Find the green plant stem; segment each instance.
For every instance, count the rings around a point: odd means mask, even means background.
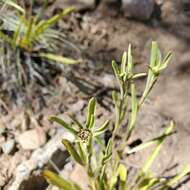
[[[140,109],[143,105],[147,97],[154,86],[158,78],[158,76],[154,76],[150,85],[147,87],[146,88],[143,94],[143,95],[140,100],[138,104],[137,111],[137,116]],[[124,136],[123,140],[121,144],[121,147],[119,151],[120,156],[123,152],[127,144],[132,132],[134,128],[134,127],[133,125],[132,130],[127,131],[127,132]]]

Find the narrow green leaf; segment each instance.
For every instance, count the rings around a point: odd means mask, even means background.
[[[69,131],[70,132],[75,135],[79,132],[74,129],[67,123],[63,120],[55,116],[50,116],[49,119],[49,121],[55,122],[59,124]]]
[[[10,0],[2,0],[4,3],[16,9],[24,14],[25,14],[25,10],[20,6],[16,3]]]
[[[163,64],[169,65],[168,64],[172,57],[172,53],[170,51],[165,57],[163,60],[163,61],[162,65]]]
[[[186,175],[190,173],[190,165],[187,165],[184,170],[181,171],[181,172],[171,179],[168,180],[166,184],[169,186],[171,186],[177,183]]]
[[[85,150],[84,143],[78,142],[77,143],[77,144],[80,156],[84,164],[85,166],[87,162],[87,152]]]
[[[105,144],[103,139],[102,139],[98,136],[95,137],[96,142],[100,145],[101,150],[104,151],[106,148]]]
[[[117,108],[118,100],[118,95],[116,91],[112,91],[112,98],[113,102]]]
[[[133,77],[133,79],[135,79],[147,76],[147,74],[145,73],[137,73],[139,74],[135,74]]]
[[[64,190],[83,190],[79,187],[80,186],[70,180],[69,181],[58,175],[53,172],[52,172],[48,170],[44,170],[42,174],[50,184],[55,185],[55,186]]]
[[[126,50],[123,54],[122,58],[121,67],[121,71],[123,74],[126,73],[126,68],[127,58],[127,54]]]
[[[119,179],[120,177],[120,182],[121,190],[127,190],[126,184],[127,178],[127,170],[125,165],[121,164],[120,164],[118,169]]]
[[[93,134],[95,137],[100,135],[105,132],[106,128],[107,129],[109,125],[109,120],[108,120],[106,121],[105,121],[103,125],[99,128],[94,131]]]
[[[89,128],[91,129],[94,128],[95,122],[95,116],[93,115],[91,115],[90,119],[90,123],[88,127]]]
[[[147,80],[146,84],[145,91],[146,92],[150,85],[153,75],[153,73],[152,69],[155,65],[156,67],[156,60],[158,48],[157,42],[153,41],[152,44],[151,49],[150,62],[148,74]]]
[[[108,155],[112,153],[112,148],[113,142],[111,138],[110,138],[106,147],[106,149],[105,154]]]
[[[119,67],[115,61],[113,59],[112,63],[112,67],[115,75],[118,80],[120,80],[120,71]]]
[[[29,43],[32,43],[31,39],[32,41],[32,36],[31,38],[33,31],[32,32],[34,25],[34,19],[35,18],[31,17],[28,22],[27,25],[27,30],[26,31],[25,38],[24,38],[28,47],[29,46],[32,45]]]
[[[133,62],[132,57],[131,44],[129,44],[128,51],[128,58],[127,71],[128,74],[131,75],[133,74],[133,70],[132,72],[133,68]]]
[[[74,115],[67,113],[67,114],[70,118],[79,128],[79,129],[83,129],[83,127],[81,123],[74,117]]]
[[[157,178],[145,178],[141,183],[139,186],[139,190],[146,190],[153,189],[151,188],[160,182]]]
[[[16,31],[15,29],[12,41],[14,47],[18,46],[17,45],[18,40],[20,40],[19,37],[20,39],[20,35],[22,24],[24,20],[25,16],[21,16],[20,19],[20,21],[18,25],[17,26]]]
[[[120,164],[118,169],[119,173],[120,180],[124,182],[127,180],[127,170],[125,165],[121,164]]]
[[[157,56],[158,47],[157,42],[153,41],[152,43],[151,52],[150,65],[150,67],[152,67],[156,66],[156,62]]]
[[[142,171],[143,173],[147,173],[152,164],[159,152],[165,139],[166,138],[161,138],[158,142],[155,148],[145,163],[142,169]],[[170,124],[166,129],[164,133],[165,136],[166,134],[166,136],[171,133],[174,127],[175,126],[173,121],[171,122],[170,123]]]
[[[94,119],[91,117],[95,115],[96,104],[96,100],[94,97],[90,99],[88,105],[87,119],[86,126],[88,128],[93,126],[90,126],[90,122],[93,122],[90,120]]]
[[[41,53],[37,54],[39,57],[50,60],[57,62],[59,62],[65,64],[70,64],[68,65],[73,64],[77,64],[81,62],[80,60],[75,60],[71,58],[69,58],[59,55],[48,53]]]
[[[162,140],[162,139],[167,137],[168,136],[172,135],[174,133],[170,132],[172,133],[168,133],[167,135],[162,135],[156,138],[150,140],[135,147],[128,151],[127,150],[127,154],[130,154],[135,153],[142,150],[147,148],[158,143],[158,141]]]
[[[63,139],[62,142],[66,148],[68,152],[69,152],[71,156],[75,161],[81,165],[83,165],[84,167],[85,163],[84,162],[79,155],[74,147],[71,142],[66,139]]]
[[[47,180],[49,183],[54,185],[65,190],[70,190],[71,188],[71,184],[66,180],[53,172],[46,170],[44,172],[43,170],[43,175]]]
[[[131,84],[131,104],[132,108],[131,109],[130,120],[128,134],[127,140],[129,138],[135,126],[137,117],[138,107],[138,102],[136,92],[135,85],[133,81]]]
[[[35,30],[36,35],[40,35],[40,34],[44,33],[44,31],[51,27],[51,26],[55,24],[62,18],[67,15],[76,10],[74,7],[71,7],[67,8],[61,12],[61,13],[54,16],[47,20],[44,20],[40,22],[39,23],[36,27],[36,32]]]
[[[104,166],[110,159],[111,161],[112,155],[112,153],[111,153],[107,155],[103,158],[102,163]]]

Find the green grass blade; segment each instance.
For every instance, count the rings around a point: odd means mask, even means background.
[[[25,42],[28,48],[31,44],[29,43],[32,43],[32,36],[33,30],[32,32],[34,25],[34,18],[31,17],[28,22],[27,25],[26,33],[24,38],[25,40]]]
[[[14,47],[16,48],[18,40],[20,40],[19,37],[20,39],[21,29],[22,25],[25,17],[23,16],[21,16],[19,21],[20,21],[17,26],[16,31],[15,29],[12,41]]]
[[[23,8],[13,1],[9,0],[2,0],[4,3],[12,7],[25,14],[25,10]]]
[[[55,24],[62,18],[67,15],[76,10],[74,7],[71,7],[67,8],[64,10],[59,14],[58,14],[47,20],[44,20],[40,22],[39,23],[36,27],[35,31],[36,35],[39,35],[44,33],[44,31],[51,27],[51,26]]]
[[[70,65],[75,64],[77,64],[81,62],[80,60],[75,60],[71,58],[68,58],[63,56],[50,53],[39,53],[38,56],[45,59],[61,63]]]
[[[75,135],[79,132],[74,129],[67,123],[63,120],[55,116],[51,116],[50,118],[49,116],[49,121],[55,122],[59,124],[69,131],[70,132]]]
[[[12,44],[12,39],[7,35],[0,31],[0,39],[1,37],[4,42]]]

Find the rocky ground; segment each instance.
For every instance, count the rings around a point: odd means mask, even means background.
[[[125,7],[119,12],[121,4],[114,5],[107,2],[95,5],[94,1],[77,5],[80,11],[65,19],[59,22],[59,27],[72,42],[80,50],[80,54],[84,61],[82,64],[68,68],[68,71],[55,77],[51,84],[44,86],[33,84],[28,85],[23,94],[21,93],[15,102],[10,100],[4,90],[0,94],[0,189],[6,189],[15,190],[19,189],[28,190],[32,189],[39,190],[46,189],[47,185],[41,177],[28,177],[39,175],[42,168],[46,165],[55,168],[59,168],[63,175],[68,176],[68,171],[72,171],[71,175],[73,179],[78,180],[78,173],[82,170],[76,166],[73,171],[73,164],[67,161],[68,156],[60,143],[60,139],[64,136],[71,138],[63,129],[50,123],[48,120],[49,115],[57,115],[64,117],[64,111],[76,113],[77,117],[84,121],[85,107],[90,96],[96,96],[99,104],[97,111],[100,117],[100,121],[105,118],[112,118],[111,89],[116,87],[111,66],[111,60],[115,59],[119,61],[123,51],[127,48],[130,42],[133,47],[133,53],[137,71],[144,71],[148,64],[150,45],[152,40],[157,40],[163,53],[172,52],[173,56],[171,63],[167,69],[162,75],[140,115],[138,128],[135,133],[134,140],[138,138],[143,141],[156,136],[161,133],[164,124],[170,119],[174,119],[177,124],[177,133],[168,140],[157,161],[156,165],[153,169],[159,175],[169,176],[174,174],[190,162],[190,149],[189,145],[190,141],[190,131],[189,127],[190,121],[190,96],[189,79],[190,68],[189,64],[190,56],[190,27],[188,1],[170,0],[164,1],[158,1],[159,9],[150,14],[151,18],[141,19],[131,13],[131,15],[125,14]],[[58,0],[48,6],[47,15],[53,14],[53,12],[65,7],[65,2]],[[131,157],[127,163],[134,167],[140,167],[142,160],[142,154]],[[179,189],[190,190],[190,185],[185,180],[179,187]],[[139,93],[141,93],[143,88],[144,80],[138,81],[139,85]],[[4,81],[1,85],[2,88],[7,85]],[[65,164],[65,170],[61,170]]]

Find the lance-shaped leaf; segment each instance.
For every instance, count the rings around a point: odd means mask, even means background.
[[[94,117],[95,113],[96,105],[96,100],[93,96],[93,98],[91,98],[88,104],[88,108],[87,117],[86,127],[88,128],[92,127],[92,121]]]
[[[99,128],[97,129],[93,132],[93,136],[95,136],[95,137],[100,135],[105,132],[106,128],[107,129],[109,125],[109,120],[108,120],[106,121],[105,121],[103,125]]]
[[[79,187],[80,186],[70,180],[69,181],[58,175],[53,172],[52,172],[48,170],[44,170],[46,171],[43,171],[42,175],[43,173],[43,175],[50,184],[55,185],[55,186],[64,190],[83,190]]]
[[[55,116],[51,116],[50,118],[49,116],[49,121],[55,122],[59,124],[69,131],[70,132],[75,135],[79,132],[74,129],[67,123],[63,120]]]
[[[62,142],[71,156],[75,161],[81,165],[83,165],[84,167],[85,163],[79,155],[75,148],[69,140],[65,139],[63,139]]]

